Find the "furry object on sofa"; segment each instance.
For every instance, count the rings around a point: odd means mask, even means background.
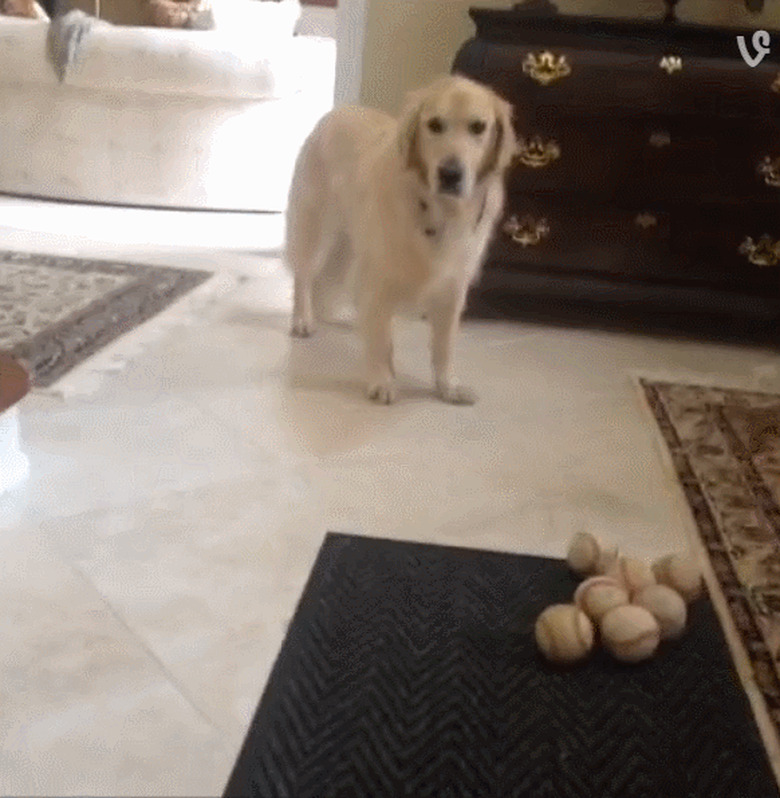
[[[0,15],[4,15],[18,17],[42,20],[46,21],[50,18],[36,0],[0,0]]]
[[[155,27],[183,28],[205,30],[217,29],[230,30],[236,33],[254,29],[255,23],[264,7],[271,6],[278,7],[280,15],[291,20],[294,24],[300,16],[300,0],[143,0],[144,16],[145,24]]]
[[[207,30],[214,27],[214,21],[209,0],[146,0],[145,7],[145,23],[155,27],[180,28]]]
[[[47,35],[47,57],[60,82],[64,82],[71,70],[79,65],[82,55],[84,44],[92,29],[96,25],[104,25],[108,24],[79,10],[72,10],[61,16],[56,16],[50,23]]]

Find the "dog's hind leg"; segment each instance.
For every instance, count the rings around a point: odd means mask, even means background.
[[[293,309],[293,319],[291,333],[294,337],[309,337],[315,330],[314,298],[315,284],[318,277],[327,264],[335,239],[332,222],[313,201],[309,199],[299,204],[291,201],[291,209],[288,214],[286,255],[288,265],[294,276]]]
[[[312,295],[315,321],[349,326],[350,320],[354,321],[354,308],[349,307],[349,282],[352,260],[351,248],[347,234],[342,231],[336,238],[328,256],[327,261],[315,280]]]
[[[291,333],[292,337],[303,338],[311,336],[314,331],[314,316],[312,304],[312,290],[311,281],[300,276],[296,276],[294,283],[293,308],[293,319]]]

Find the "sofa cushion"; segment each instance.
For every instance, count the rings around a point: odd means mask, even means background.
[[[258,35],[286,36],[292,35],[301,15],[301,6],[299,0],[211,0],[211,5],[215,28],[232,35],[252,37]]]

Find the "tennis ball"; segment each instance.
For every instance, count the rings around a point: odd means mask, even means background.
[[[636,558],[626,556],[618,558],[614,568],[608,573],[623,584],[631,595],[647,586],[656,583],[656,579],[650,566],[643,561]]]
[[[601,637],[605,646],[616,659],[628,663],[636,663],[651,657],[656,650],[660,641],[660,629],[656,620],[648,610],[640,606],[624,605],[611,610],[601,619]]]
[[[559,663],[574,663],[586,657],[593,648],[595,635],[593,625],[587,616],[573,604],[558,604],[547,607],[539,616],[535,625],[535,636],[538,647],[548,660]]]
[[[587,576],[595,573],[601,553],[599,542],[592,534],[585,532],[579,532],[573,538],[569,546],[566,559],[571,570],[581,576]]]
[[[634,604],[647,610],[655,617],[660,629],[660,637],[663,640],[678,638],[685,629],[687,618],[687,608],[684,600],[676,591],[665,585],[653,584],[642,589],[633,598]]]
[[[702,595],[703,587],[701,571],[697,562],[693,557],[677,553],[669,555],[656,561],[653,566],[653,572],[658,582],[667,585],[680,594],[685,601],[691,603]]]
[[[617,565],[619,557],[619,551],[617,546],[612,546],[601,550],[596,570],[596,573],[603,575],[612,574]]]
[[[577,607],[587,614],[592,621],[598,622],[609,610],[629,603],[629,595],[626,589],[616,580],[607,576],[593,576],[581,583],[574,594],[574,602]]]

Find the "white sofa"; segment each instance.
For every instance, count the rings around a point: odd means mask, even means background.
[[[332,38],[292,35],[297,18],[278,14],[248,20],[236,12],[234,25],[224,24],[213,31],[191,31],[96,24],[84,42],[82,60],[60,84],[46,56],[47,23],[0,17],[0,193],[92,202],[157,207],[282,212],[297,151],[317,120],[332,106],[335,71],[335,42]],[[279,3],[259,3],[253,7],[277,10]]]

